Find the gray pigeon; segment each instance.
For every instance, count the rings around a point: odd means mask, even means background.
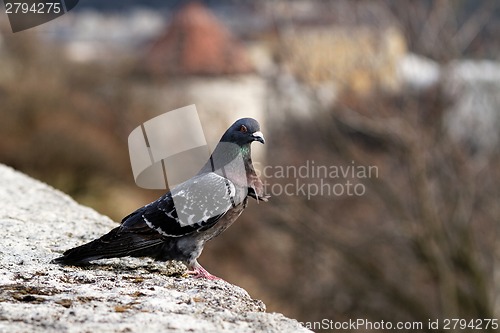
[[[265,142],[258,122],[251,118],[244,118],[235,122],[224,134],[208,161],[196,176],[178,185],[155,201],[138,209],[123,219],[120,225],[98,239],[64,252],[63,256],[53,260],[54,263],[73,265],[82,265],[97,259],[128,256],[139,257],[148,256],[160,260],[177,260],[185,262],[189,269],[188,273],[197,278],[218,279],[203,268],[197,261],[206,242],[217,236],[230,226],[240,215],[246,206],[249,196],[257,200],[267,201],[268,197],[263,192],[263,184],[258,177],[252,164],[250,146],[253,141]]]

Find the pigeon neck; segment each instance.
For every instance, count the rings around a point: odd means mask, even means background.
[[[244,160],[250,160],[251,162],[251,148],[250,144],[246,144],[242,146],[239,146],[240,150],[240,152]]]
[[[246,144],[241,146],[236,144],[225,142],[220,142],[217,146],[205,165],[198,174],[214,172],[233,181],[240,183],[247,183],[246,175],[255,173],[252,163],[251,156],[251,151],[250,144]]]

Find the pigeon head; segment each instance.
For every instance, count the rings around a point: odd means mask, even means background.
[[[234,182],[238,182],[238,179],[243,177],[238,173],[242,170],[240,162],[242,158],[245,165],[245,169],[253,170],[251,158],[251,142],[258,141],[264,144],[265,140],[263,135],[260,131],[260,125],[255,119],[249,118],[243,118],[238,120],[227,129],[214,150],[210,158],[198,174],[210,172],[223,172],[220,174],[230,178]],[[246,177],[243,182],[247,182]]]
[[[253,141],[257,141],[263,144],[265,143],[264,135],[260,131],[260,126],[258,122],[254,119],[250,118],[243,118],[238,120],[232,125],[228,129],[221,138],[221,142],[228,142],[238,144],[239,146],[243,146],[252,143]]]

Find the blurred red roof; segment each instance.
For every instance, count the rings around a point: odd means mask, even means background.
[[[144,64],[148,72],[155,75],[173,74],[178,75],[219,75],[249,73],[253,70],[251,63],[241,44],[233,37],[229,31],[214,15],[209,9],[199,2],[190,2],[175,14],[171,23],[154,44],[146,55]]]

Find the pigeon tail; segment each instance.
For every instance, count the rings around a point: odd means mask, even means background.
[[[156,252],[151,248],[162,244],[162,240],[158,239],[149,240],[145,239],[137,239],[140,237],[131,233],[119,233],[119,226],[105,235],[98,239],[66,251],[61,257],[55,258],[52,262],[57,264],[70,265],[84,265],[91,261],[100,259],[117,257],[132,256],[146,256]]]

